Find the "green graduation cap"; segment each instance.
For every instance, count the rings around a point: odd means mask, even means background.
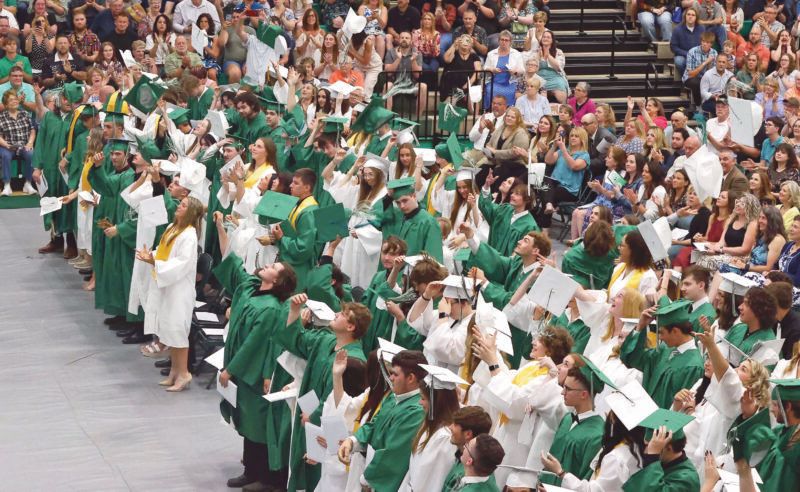
[[[670,327],[689,322],[689,307],[693,304],[689,299],[680,299],[660,307],[656,311],[658,326]]]
[[[440,157],[448,162],[452,161],[451,153],[445,141],[441,143],[437,144],[434,148],[436,155]]]
[[[298,202],[298,198],[293,196],[271,191],[267,191],[262,198],[254,210],[255,214],[278,222],[286,220]]]
[[[84,85],[76,82],[71,82],[63,85],[64,96],[69,103],[74,104],[78,103],[82,100],[84,91]]]
[[[639,425],[648,429],[654,430],[664,426],[673,433],[673,439],[679,439],[686,438],[682,428],[693,420],[693,416],[678,412],[660,408],[654,412],[643,420]]]
[[[391,126],[393,130],[400,131],[415,127],[420,124],[405,118],[399,117],[395,117],[392,121]]]
[[[283,120],[280,125],[281,127],[289,138],[299,138],[301,135],[301,130],[296,124],[294,120]]]
[[[374,133],[385,124],[388,124],[397,115],[384,107],[385,102],[380,95],[374,94],[369,103],[361,114],[357,118],[351,127],[352,131],[363,131],[367,133]]]
[[[242,137],[238,135],[228,133],[224,136],[231,139],[231,142],[224,144],[223,147],[233,147],[239,150],[244,149],[247,145],[247,140]]]
[[[108,152],[128,152],[129,148],[130,141],[126,139],[110,139],[109,143],[109,147]]]
[[[328,207],[318,208],[313,211],[315,226],[317,230],[317,242],[322,243],[335,240],[337,236],[344,238],[348,236],[349,232],[348,225],[348,218],[343,205],[341,203],[337,203]]]
[[[387,188],[393,190],[393,199],[397,199],[403,196],[410,195],[415,193],[415,179],[412,177],[406,177],[404,178],[392,180],[387,183]]]
[[[285,110],[285,105],[273,99],[267,99],[258,95],[261,105],[262,109],[266,111],[268,110],[273,111],[280,114]]]
[[[189,122],[189,110],[184,108],[174,108],[168,115],[171,120],[177,125],[188,124]]]
[[[80,118],[85,118],[97,116],[99,112],[96,107],[90,104],[83,104],[80,114]]]
[[[446,142],[449,153],[452,160],[450,161],[453,165],[455,169],[459,169],[464,160],[462,154],[462,150],[455,133],[451,133]]]
[[[151,163],[153,159],[159,159],[162,153],[160,149],[156,145],[154,140],[150,138],[137,137],[136,139],[138,152],[141,156],[146,162]]]
[[[757,465],[758,463],[772,444],[774,435],[771,430],[770,414],[768,408],[764,408],[745,420],[740,414],[728,430],[727,441],[733,451],[734,459],[744,458],[753,466]]]
[[[617,388],[615,384],[589,359],[581,355],[580,357],[584,364],[579,370],[582,374],[589,382],[591,387],[590,390],[593,395],[601,393],[606,385],[616,390]]]
[[[773,398],[783,401],[800,401],[800,378],[795,378],[791,379],[774,379],[769,381],[776,386],[773,392]]]
[[[145,114],[149,114],[156,109],[158,101],[166,89],[159,85],[154,83],[147,77],[142,76],[126,95],[124,99],[128,104]]]
[[[338,133],[342,132],[346,123],[348,123],[348,118],[341,116],[330,116],[323,118],[322,122],[324,123],[322,133]]]
[[[621,225],[616,225],[612,227],[615,236],[615,240],[617,247],[621,243],[625,235],[634,230],[637,230],[637,226],[633,225],[623,225],[619,224]]]
[[[258,82],[251,79],[245,76],[240,82],[240,89],[252,92],[256,94],[259,88]]]
[[[275,48],[275,44],[278,36],[282,35],[283,31],[279,26],[262,21],[256,30],[256,38],[260,41],[272,48]]]
[[[106,112],[104,119],[104,122],[106,122],[118,124],[123,124],[124,122],[124,115],[119,113],[116,113]]]
[[[129,115],[130,113],[128,104],[125,100],[120,91],[116,91],[109,96],[103,109],[104,112],[108,114]]]
[[[440,130],[453,133],[457,132],[462,122],[466,117],[469,111],[465,108],[458,107],[447,103],[439,103],[437,108],[438,116],[438,121],[437,125]]]

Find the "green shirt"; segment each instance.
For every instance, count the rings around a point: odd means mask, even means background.
[[[21,63],[24,71],[27,75],[32,75],[32,68],[28,57],[18,54],[13,59],[9,59],[6,55],[0,58],[0,79],[6,78],[9,76],[11,68],[18,63]]]
[[[479,210],[490,227],[488,244],[504,256],[511,256],[519,240],[530,231],[541,231],[532,215],[528,213],[515,220],[512,224],[511,220],[514,214],[514,208],[509,203],[497,204],[492,201],[491,197],[485,196],[481,192],[478,201]]]

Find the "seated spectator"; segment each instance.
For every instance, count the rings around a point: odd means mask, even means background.
[[[46,61],[41,76],[43,86],[50,89],[61,87],[66,83],[85,80],[86,75],[84,63],[79,59],[73,57],[69,50],[69,41],[66,35],[61,34],[56,37],[55,50],[53,56]]]
[[[726,17],[725,11],[721,4],[713,0],[683,0],[683,7],[691,6],[697,10],[698,14],[698,18],[697,23],[705,28],[705,31],[713,32],[716,38],[717,44],[721,47],[727,38],[726,31],[724,24]]]
[[[762,92],[756,93],[754,101],[763,107],[763,116],[766,120],[771,117],[783,118],[784,114],[783,99],[780,97],[778,81],[773,78],[767,78],[762,86]],[[783,125],[779,124],[781,130]]]
[[[686,130],[690,136],[701,137],[701,130],[688,126],[689,119],[681,108],[680,108],[671,114],[670,119],[670,123],[664,130],[665,140],[671,140],[674,130],[682,129]]]
[[[28,15],[24,22],[22,32],[23,36],[27,37],[32,31],[35,19],[42,17],[47,18],[49,34],[55,36],[58,31],[58,22],[55,15],[55,8],[59,9],[59,14],[63,14],[64,8],[58,3],[45,0],[34,0],[32,4],[32,9],[28,11]]]
[[[698,24],[698,11],[693,7],[689,7],[684,10],[683,17],[683,21],[674,29],[670,42],[670,47],[674,55],[675,68],[678,74],[684,74],[686,64],[686,58],[689,50],[700,45],[700,36],[705,30],[704,26]]]
[[[722,264],[719,269],[720,273],[732,272],[740,275],[751,272],[762,275],[775,269],[782,250],[786,242],[782,216],[775,206],[763,206],[757,220],[757,228],[755,244],[749,254],[744,257],[733,258],[729,263]]]
[[[573,93],[573,97],[568,99],[567,104],[573,109],[574,113],[572,119],[574,125],[580,125],[582,117],[587,114],[594,114],[596,109],[595,104],[590,98],[591,86],[586,82],[578,82],[575,87]]]
[[[759,59],[757,53],[749,53],[745,58],[742,68],[736,74],[736,80],[748,88],[742,90],[740,97],[749,100],[753,100],[756,93],[761,92],[761,86],[765,81],[765,77],[759,66]]]
[[[37,108],[36,93],[32,85],[24,82],[23,76],[24,72],[20,66],[13,66],[11,69],[8,82],[0,84],[0,100],[7,91],[15,91],[23,108],[34,114]],[[0,104],[0,111],[3,110],[2,104]]]
[[[635,101],[629,96],[627,102],[627,110],[625,118],[626,121],[632,118],[633,114],[633,109],[634,103],[638,106],[640,113],[637,119],[645,128],[655,126],[664,130],[668,125],[664,110],[663,104],[659,99],[655,98],[640,99]]]
[[[643,149],[643,139],[642,141],[643,126],[639,120],[629,119],[625,122],[623,134],[618,137],[614,144],[621,147],[625,150],[626,154],[640,154]]]
[[[797,67],[797,59],[796,54],[792,46],[792,37],[789,31],[784,30],[779,34],[776,46],[771,52],[771,56],[770,58],[772,62],[779,63],[782,56],[788,56],[792,66]]]
[[[521,157],[526,158],[530,154],[531,162],[541,163],[545,161],[545,157],[548,151],[555,143],[559,127],[552,116],[542,116],[539,121],[534,135],[532,139],[527,153]]]
[[[796,217],[800,216],[800,185],[795,181],[785,181],[780,186],[780,190],[778,194],[778,201],[777,205],[783,219],[785,231],[789,232]]]
[[[391,36],[397,37],[402,30],[394,32],[387,36],[388,30],[388,11],[382,0],[363,0],[357,11],[358,15],[366,18],[367,22],[363,32],[369,36],[373,36],[376,51],[382,61],[386,53],[387,47],[392,47],[395,40]],[[419,14],[417,11],[416,22],[410,19],[408,23],[416,25],[409,26],[408,32],[419,27]],[[404,13],[409,13],[409,10],[405,10]]]
[[[693,228],[691,237],[691,242],[687,245],[682,247],[675,256],[671,258],[673,265],[676,269],[682,269],[690,266],[691,254],[694,249],[691,245],[692,242],[704,242],[715,243],[720,240],[730,217],[736,201],[741,194],[736,192],[722,189],[719,194],[718,198],[714,201],[706,230],[695,232]],[[735,166],[735,157],[732,156],[733,161]],[[670,254],[674,253],[674,249]]]
[[[525,71],[522,73],[516,73],[512,70],[513,78],[512,76],[512,81],[516,80],[516,85],[515,94],[518,99],[527,92],[527,82],[530,78],[534,78],[538,80],[540,85],[540,92],[545,83],[544,79],[538,75],[539,63],[538,58],[534,57],[528,59],[525,63]],[[523,57],[525,56],[523,52]]]
[[[736,52],[736,60],[740,69],[743,65],[748,55],[752,53],[758,57],[758,67],[760,71],[765,72],[770,59],[770,52],[769,48],[762,45],[761,40],[762,30],[760,26],[754,24],[748,36],[748,42],[740,45]]]
[[[78,57],[86,64],[92,64],[96,62],[99,56],[100,50],[100,43],[99,39],[95,33],[88,29],[86,15],[82,12],[78,12],[72,15],[73,31],[68,37],[73,55]]]
[[[685,205],[682,207],[671,206],[666,216],[671,227],[688,230],[688,233],[682,238],[674,240],[668,251],[671,260],[679,255],[684,248],[691,248],[693,238],[705,234],[708,229],[711,213],[709,206],[711,202],[710,197],[705,204],[700,201],[692,185],[688,185],[685,194]],[[681,175],[676,172],[675,176]]]
[[[567,98],[569,87],[565,71],[565,57],[563,51],[557,47],[557,43],[553,32],[548,30],[542,36],[540,43],[540,49],[539,56],[540,62],[539,75],[545,79],[545,90],[551,95],[560,103],[565,103]]]
[[[441,47],[440,33],[435,29],[435,15],[429,12],[427,12],[422,15],[420,29],[415,30],[412,34],[412,40],[415,50],[422,55],[422,69],[426,71],[436,71],[439,67],[439,58]]]
[[[614,112],[610,105],[606,103],[599,103],[596,107],[595,114],[596,115],[599,127],[608,130],[612,134],[616,135],[616,121]]]
[[[523,177],[527,175],[527,160],[514,151],[515,146],[528,150],[530,138],[520,111],[515,107],[510,107],[505,113],[503,120],[503,125],[496,124],[495,129],[485,147],[490,156],[489,161],[494,168],[492,173],[501,182],[510,177]]]
[[[707,147],[710,152],[719,155],[720,151],[724,150],[728,148],[723,142],[730,131],[730,119],[729,121],[730,112],[727,96],[717,97],[715,104],[715,112],[716,116],[708,121],[706,125],[706,132],[708,143]]]
[[[652,161],[647,161],[642,170],[642,184],[637,194],[629,189],[625,189],[625,195],[629,202],[633,203],[633,213],[642,219],[654,221],[660,216],[666,195],[666,190],[664,186],[664,182],[665,174],[660,165]]]
[[[368,100],[371,96],[379,75],[383,70],[383,63],[375,48],[375,36],[367,35],[364,31],[353,35],[346,54],[353,58],[354,64],[354,69],[363,75],[363,81],[364,97]]]
[[[587,206],[577,207],[573,212],[571,226],[571,239],[574,240],[580,237],[581,230],[586,228],[588,222],[586,218],[594,207],[601,207],[611,211],[612,218],[610,223],[616,222],[631,212],[631,205],[624,197],[620,187],[610,182],[608,176],[611,172],[616,172],[625,177],[628,184],[636,181],[637,177],[635,156],[627,157],[623,148],[616,146],[612,146],[607,153],[604,160],[604,170],[600,173],[596,174],[588,181],[587,185],[596,195],[594,201]],[[632,173],[626,172],[627,162],[630,158],[632,163]]]
[[[473,49],[479,56],[484,57],[488,52],[488,36],[485,30],[476,24],[477,20],[477,15],[474,9],[467,9],[462,12],[461,7],[459,7],[462,17],[462,25],[456,28],[453,32],[453,40],[459,39],[464,35],[469,35],[471,39]],[[461,5],[467,5],[467,1]]]
[[[131,21],[129,16],[125,13],[124,13],[114,17],[114,29],[104,37],[100,37],[100,41],[105,42],[113,42],[114,46],[117,51],[117,55],[121,60],[121,53],[127,50],[131,50],[133,42],[137,40],[137,35],[131,28]]]
[[[795,118],[791,125],[787,124],[788,128],[788,131],[784,137],[784,141],[791,144],[796,156],[800,157],[800,118]],[[789,108],[789,101],[785,101],[785,108]]]
[[[536,129],[542,116],[551,114],[550,106],[546,98],[539,93],[541,83],[538,79],[531,77],[527,83],[526,94],[516,100],[515,107],[520,110],[526,126],[532,134]]]
[[[476,146],[480,141],[482,145],[488,140],[488,136],[496,129],[496,126],[503,124],[503,117],[508,107],[506,100],[503,96],[496,96],[492,99],[491,110],[479,117],[469,132],[469,138]]]
[[[561,202],[570,201],[576,201],[583,186],[584,176],[590,161],[589,155],[587,151],[588,145],[588,136],[585,130],[581,128],[574,128],[568,135],[568,145],[560,135],[557,139],[556,145],[549,150],[545,159],[546,165],[555,166],[552,172],[550,186],[544,195],[545,208],[540,225],[544,231],[548,231],[551,224],[552,215]]]
[[[723,0],[722,4],[725,15],[725,21],[723,25],[728,32],[728,36],[730,39],[730,32],[738,33],[744,21],[744,13],[740,6],[739,0]]]
[[[16,157],[23,165],[22,170],[25,181],[23,192],[27,194],[33,194],[37,192],[32,186],[30,181],[32,177],[32,155],[36,134],[30,114],[26,111],[20,111],[20,101],[15,91],[8,91],[2,96],[3,111],[0,111],[0,161],[2,168],[4,188],[0,195],[11,196],[11,161]]]
[[[499,95],[503,95],[511,106],[515,103],[516,95],[515,84],[512,83],[509,67],[517,66],[521,66],[523,63],[521,54],[515,49],[511,47],[512,41],[511,33],[507,31],[503,31],[500,35],[500,46],[496,49],[489,52],[484,65],[484,70],[492,71],[495,75],[486,84],[483,91],[490,96]],[[490,99],[485,97],[484,110],[488,109]]]
[[[692,94],[692,103],[695,104],[701,102],[700,85],[702,78],[706,71],[710,69],[714,61],[717,56],[717,52],[712,47],[714,40],[714,34],[707,31],[701,35],[701,45],[691,49],[687,56],[687,62],[686,69],[683,75],[683,82],[685,87],[691,90]]]
[[[706,71],[700,82],[701,106],[703,110],[714,115],[716,114],[716,102],[718,98],[725,95],[727,85],[729,80],[733,77],[733,73],[728,70],[728,66],[729,56],[725,53],[720,53],[716,58],[715,65],[715,69]]]
[[[346,0],[324,0],[321,7],[322,26],[326,28],[330,32],[337,32],[342,26],[349,10],[351,8],[349,2]]]
[[[164,70],[167,78],[177,78],[181,76],[184,71],[193,67],[202,66],[203,62],[199,55],[196,53],[189,51],[189,41],[185,36],[179,35],[175,41],[175,50],[166,57],[164,65]]]
[[[588,113],[583,116],[580,122],[580,126],[586,130],[588,137],[588,150],[591,158],[590,167],[592,177],[598,177],[603,175],[606,169],[605,161],[607,153],[610,147],[606,146],[605,150],[600,147],[604,147],[603,140],[612,146],[616,139],[615,135],[606,129],[599,126],[597,119],[594,113]]]
[[[777,198],[782,185],[786,182],[796,182],[800,181],[800,165],[791,145],[785,142],[777,145],[774,154],[767,171],[771,185],[771,191]]]
[[[669,167],[664,165],[671,157],[671,151],[666,142],[663,131],[659,127],[651,126],[647,130],[644,142],[642,154],[645,157],[665,169]]]
[[[332,72],[328,80],[328,82],[332,84],[338,81],[342,81],[355,87],[363,89],[364,87],[364,77],[360,72],[353,69],[354,65],[353,57],[345,56],[342,60],[339,69]]]
[[[23,77],[25,81],[29,83],[33,81],[32,74],[32,69],[28,58],[18,53],[19,42],[17,38],[12,36],[8,36],[2,40],[2,48],[5,52],[5,56],[0,59],[0,83],[8,81],[10,70],[12,66],[19,65],[23,68],[24,73]]]
[[[91,31],[95,33],[102,42],[108,40],[115,28],[115,21],[116,17],[124,13],[124,4],[123,0],[109,0],[106,4],[106,8],[100,11],[92,20],[90,27]]]
[[[54,35],[49,33],[49,27],[45,16],[41,16],[33,19],[33,27],[30,32],[25,41],[24,52],[29,59],[32,69],[39,71],[43,70],[44,65],[54,49],[55,39]]]
[[[6,6],[4,0],[0,0],[0,36],[4,37],[10,34],[18,37],[20,33],[19,25],[15,15],[16,7]]]
[[[574,109],[567,104],[559,104],[558,107],[558,121],[559,125],[564,127],[568,134],[568,130],[575,126],[573,123]]]
[[[172,20],[173,20],[173,28],[176,33],[181,34],[190,34],[192,31],[192,27],[197,21],[200,15],[204,13],[210,15],[213,21],[215,32],[220,32],[221,24],[218,12],[214,4],[206,0],[188,0],[177,3]]]
[[[454,39],[452,33],[453,27],[457,19],[457,4],[452,0],[444,2],[437,2],[433,4],[429,2],[424,2],[421,12],[422,16],[435,8],[433,12],[434,16],[434,27],[439,36],[440,42],[440,46],[439,50],[442,55],[452,44]]]
[[[339,45],[336,36],[332,33],[325,33],[321,49],[318,51],[319,59],[315,60],[314,76],[321,81],[329,81],[332,73],[338,70],[339,62]]]
[[[512,47],[520,51],[525,49],[526,40],[528,36],[528,31],[534,26],[534,15],[537,11],[534,0],[507,0],[502,2],[498,19],[498,23],[501,28],[512,32]]]
[[[325,32],[321,29],[316,11],[313,9],[309,9],[304,12],[300,26],[299,33],[296,37],[295,44],[295,59],[299,60],[304,57],[309,57],[319,62],[321,50],[324,40]]]
[[[298,23],[298,17],[296,17],[293,10],[287,7],[288,0],[277,0],[274,5],[271,12],[271,17],[279,19],[279,24],[286,34],[288,43],[293,41],[293,34]]]
[[[754,26],[757,25],[761,28],[761,44],[768,49],[777,44],[779,32],[785,30],[785,26],[777,19],[778,13],[778,6],[774,4],[764,6],[764,11],[753,16]]]
[[[758,169],[750,174],[750,177],[748,181],[748,191],[759,200],[762,206],[767,205],[771,205],[775,203],[775,199],[772,193],[772,184],[771,184],[768,171],[762,169]]]
[[[397,0],[396,5],[388,10],[388,16],[385,23],[385,31],[387,35],[386,44],[387,48],[391,48],[401,32],[412,32],[420,28],[421,24],[421,12],[407,0]]]
[[[145,40],[153,31],[155,21],[160,14],[161,16],[161,9],[162,5],[161,0],[149,0],[146,12],[140,18],[136,19],[135,28],[138,39]]]
[[[458,8],[458,13],[462,15],[468,10],[474,10],[476,13],[476,25],[482,28],[487,35],[487,51],[495,49],[499,46],[499,32],[501,29],[498,20],[500,12],[500,7],[496,0],[465,0]]]
[[[661,41],[669,42],[671,38],[673,26],[672,21],[672,13],[670,9],[670,4],[663,0],[643,0],[640,4],[640,10],[637,17],[642,29],[642,33],[645,39],[652,42]],[[660,38],[656,32],[656,23],[661,35]]]

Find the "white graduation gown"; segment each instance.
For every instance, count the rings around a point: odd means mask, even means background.
[[[139,307],[145,305],[146,299],[146,289],[152,268],[147,264],[137,259],[134,259],[128,303],[128,312],[132,314],[138,314]],[[133,183],[120,192],[120,196],[132,210],[138,213],[139,206],[142,201],[153,197],[153,190],[152,183],[148,180],[132,192]],[[141,220],[137,220],[136,243],[136,248],[139,249],[146,246],[149,250],[153,248],[156,231],[156,226],[148,225]]]
[[[468,207],[465,201],[459,208],[455,221],[451,226],[451,232],[444,241],[443,251],[449,253],[445,261],[445,265],[451,274],[457,274],[462,265],[455,265],[452,257],[456,251],[451,249],[448,245],[450,240],[459,235],[458,229],[462,223],[467,222],[474,228],[477,242],[487,242],[489,234],[489,225],[475,205],[475,210],[478,215],[478,221],[476,224],[471,213],[467,218]],[[449,191],[441,188],[432,192],[432,200],[434,208],[444,217],[450,218],[453,208],[456,191]],[[467,244],[463,243],[462,248],[468,248]]]
[[[240,217],[238,226],[229,235],[229,251],[233,251],[242,258],[245,270],[251,274],[258,268],[274,262],[278,253],[278,248],[273,245],[263,246],[255,239],[269,233],[269,227],[262,226],[253,212],[261,199],[259,187],[255,186],[246,190],[240,202],[234,203],[232,211]]]
[[[467,330],[472,314],[460,320],[456,321],[449,317],[437,321],[429,331],[426,339],[423,343],[423,353],[430,364],[444,367],[457,374],[464,360],[466,349]],[[428,303],[428,309],[432,310],[432,303]]]
[[[433,433],[425,448],[421,448],[421,443],[417,450],[411,454],[408,470],[399,489],[399,492],[440,491],[451,468],[453,463],[452,459],[457,449],[455,445],[451,443],[451,433],[449,426],[445,425]],[[427,435],[423,435],[420,441],[424,441]]]
[[[595,473],[591,480],[582,480],[570,473],[565,474],[561,486],[567,489],[577,492],[615,492],[620,491],[629,478],[640,469],[641,457],[637,458],[630,450],[629,446],[623,445],[615,448],[603,457],[602,465],[599,473]],[[592,463],[592,469],[597,469],[598,452]]]
[[[154,275],[149,276],[146,288],[146,301],[143,306],[145,312],[144,327],[145,333],[152,333],[157,335],[162,343],[170,347],[185,348],[189,346],[188,340],[195,299],[195,283],[197,268],[197,250],[198,240],[196,230],[190,226],[180,233],[174,242],[167,260],[156,260],[151,269]]]
[[[340,492],[346,489],[348,478],[348,468],[338,460],[336,453],[328,455],[327,460],[321,464],[321,478],[314,492]],[[354,399],[345,392],[340,400],[339,405],[335,405],[333,392],[331,392],[323,405],[322,416],[325,417],[339,415],[343,417],[351,434],[353,424],[361,407],[366,400],[368,389]],[[328,443],[328,446],[337,446],[336,443]],[[357,455],[362,456],[358,453],[353,453],[353,459]],[[364,472],[362,468],[357,476]],[[349,469],[353,469],[352,462]]]

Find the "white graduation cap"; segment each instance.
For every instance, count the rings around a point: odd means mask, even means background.
[[[414,148],[415,155],[422,157],[423,163],[426,168],[432,165],[436,162],[436,154],[435,149],[421,148]]]
[[[654,261],[660,261],[668,257],[667,251],[670,246],[672,241],[670,228],[666,218],[662,217],[653,222],[645,221],[638,224],[637,228],[641,234]]]
[[[479,297],[475,317],[475,324],[483,334],[496,334],[496,343],[497,349],[511,356],[515,355],[511,339],[511,332],[507,317],[502,311],[497,309],[490,303],[485,302],[482,297]]]
[[[446,368],[425,364],[420,364],[418,365],[428,373],[424,380],[427,385],[435,389],[455,390],[458,385],[469,385],[469,383],[456,374]]]
[[[633,379],[617,390],[612,391],[605,397],[605,401],[625,427],[630,430],[636,427],[649,416],[658,411],[659,407],[649,395],[639,382]]]
[[[699,200],[702,202],[709,198],[714,198],[718,197],[721,187],[723,175],[723,171],[717,155],[709,151],[706,146],[702,146],[690,157],[686,159],[684,168],[694,188]]]
[[[353,108],[354,111],[358,113],[359,113],[363,112],[366,108],[366,105],[362,103],[357,103]]]
[[[331,96],[334,98],[339,94],[346,98],[357,88],[345,82],[341,81],[336,82],[325,87],[331,92]]]
[[[527,295],[535,304],[542,307],[556,316],[560,316],[566,308],[569,302],[573,297],[579,286],[577,282],[562,272],[548,265],[546,265],[536,280],[533,286]]]
[[[222,111],[214,110],[209,110],[205,118],[209,120],[210,126],[210,132],[221,137],[225,136],[228,132],[230,126],[227,119]]]
[[[279,65],[270,64],[267,68],[270,73],[276,76],[279,75],[284,79],[288,78],[288,70],[285,66]],[[279,103],[283,101],[278,100]],[[277,66],[277,73],[276,70],[276,66]]]
[[[351,8],[348,12],[341,29],[345,37],[349,39],[354,34],[362,32],[365,28],[367,23],[366,17],[357,15],[357,13]]]
[[[62,203],[60,197],[44,197],[40,199],[40,216],[43,216],[61,209],[63,204]]]
[[[208,46],[209,42],[209,37],[206,31],[199,28],[196,24],[192,24],[191,36],[190,41],[192,47],[198,55],[202,58],[204,54],[204,49]]]
[[[528,186],[542,186],[546,172],[546,163],[529,162],[528,167]]]
[[[163,196],[155,196],[144,200],[139,203],[138,212],[138,220],[142,222],[144,225],[153,226],[153,227],[165,224],[168,222],[168,216]]]
[[[670,277],[670,281],[674,281],[676,284],[680,284],[682,280],[682,273],[679,271],[672,269],[669,270]]]
[[[239,83],[234,83],[232,84],[227,84],[218,86],[221,95],[222,94],[228,92],[233,92],[235,93],[239,91],[240,85]]]
[[[396,344],[385,339],[378,337],[379,347],[379,355],[386,363],[391,364],[393,357],[406,349]]]
[[[474,182],[475,175],[481,170],[473,167],[461,167],[456,174],[456,182],[460,181],[473,180]]]
[[[757,286],[757,283],[745,277],[732,272],[727,272],[722,274],[723,279],[719,288],[724,292],[734,295],[742,296],[745,295],[750,288]]]
[[[179,157],[178,164],[180,167],[180,183],[182,187],[192,190],[202,185],[206,175],[206,166],[188,157]]]
[[[138,65],[138,63],[133,56],[131,50],[123,50],[121,53],[122,60],[127,69],[133,66]]]
[[[91,191],[79,191],[78,194],[78,198],[85,201],[89,202],[93,202],[96,196],[94,192],[90,190]]]
[[[407,264],[409,269],[413,269],[416,265],[418,263],[426,257],[435,262],[439,265],[443,266],[433,258],[429,256],[423,255],[412,255],[404,257],[404,262]]]
[[[414,133],[414,125],[398,131],[396,135],[396,139],[397,145],[402,145],[408,143],[414,143],[417,141],[416,137]]]
[[[318,326],[326,326],[330,324],[330,322],[334,320],[336,314],[326,303],[308,299],[306,302],[306,306],[308,307],[312,314],[314,324]]]
[[[365,153],[366,160],[363,167],[377,169],[383,173],[384,179],[387,179],[391,162],[386,159],[371,153]]]
[[[755,343],[751,352],[749,358],[757,361],[766,366],[771,366],[777,364],[782,358],[781,352],[785,341],[782,337],[777,339],[759,341]]]
[[[442,296],[453,299],[462,299],[471,300],[474,294],[475,286],[474,279],[456,275],[450,275],[441,282],[445,287]]]

